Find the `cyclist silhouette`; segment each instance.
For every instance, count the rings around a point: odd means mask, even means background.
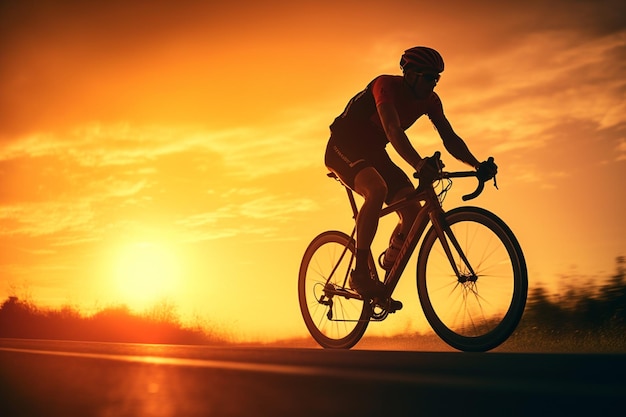
[[[478,170],[479,175],[489,178],[496,174],[497,166],[491,162],[479,162],[469,149],[463,139],[456,134],[446,117],[439,96],[433,91],[444,69],[444,61],[436,50],[421,45],[406,50],[399,61],[404,75],[381,75],[372,80],[365,89],[352,98],[341,115],[336,118],[330,127],[331,135],[325,152],[325,164],[345,184],[363,197],[364,201],[356,220],[356,265],[350,276],[350,286],[364,297],[373,298],[384,292],[384,283],[371,278],[368,265],[370,248],[378,227],[379,213],[384,203],[390,204],[404,197],[416,189],[402,169],[393,163],[384,148],[389,142],[400,156],[422,177],[436,174],[437,167],[427,158],[421,157],[409,140],[405,132],[420,116],[427,114],[438,132],[446,149],[452,156]],[[390,240],[390,246],[385,257],[399,247],[403,238],[408,232],[421,207],[410,205],[398,212],[399,220]],[[382,264],[393,264],[393,259],[386,259]]]

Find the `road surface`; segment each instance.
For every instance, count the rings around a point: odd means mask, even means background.
[[[193,417],[198,416],[411,416],[626,416],[626,355],[585,355],[492,353],[480,354],[453,352],[332,351],[319,349],[295,349],[150,345],[0,339],[0,416],[118,417],[159,416]]]

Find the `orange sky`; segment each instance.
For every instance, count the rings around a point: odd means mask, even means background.
[[[500,168],[498,192],[491,187],[475,203],[494,210],[512,227],[525,249],[532,285],[570,283],[611,275],[616,256],[626,255],[624,178],[626,166],[626,42],[623,1],[476,1],[470,9],[463,1],[418,2],[396,1],[234,2],[215,5],[209,2],[125,1],[94,2],[66,1],[0,3],[0,296],[29,293],[39,305],[76,305],[88,311],[120,301],[138,310],[165,296],[176,304],[183,317],[205,320],[248,340],[306,334],[297,305],[297,269],[306,245],[319,231],[350,228],[349,209],[342,189],[324,176],[323,155],[329,125],[350,98],[379,73],[399,74],[398,59],[404,49],[421,44],[439,49],[447,65],[438,89],[450,121],[480,160],[493,154]],[[420,327],[413,260],[398,288],[407,309],[371,329],[382,333]],[[418,150],[427,155],[442,147],[428,120],[423,118],[408,132]],[[445,202],[448,209],[462,204],[459,196],[473,185],[458,181]],[[381,250],[393,223],[383,222],[375,249]],[[444,159],[449,169],[464,168],[447,155]]]

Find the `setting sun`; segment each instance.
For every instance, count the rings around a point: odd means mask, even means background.
[[[144,242],[130,244],[121,248],[114,263],[114,284],[121,299],[132,308],[141,309],[146,307],[162,298],[170,296],[177,288],[180,276],[180,265],[173,251],[164,245]]]

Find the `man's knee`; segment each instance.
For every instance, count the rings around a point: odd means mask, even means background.
[[[388,191],[387,184],[383,181],[375,183],[371,186],[370,191],[370,198],[371,198],[382,201],[383,203],[386,198]]]
[[[355,179],[355,191],[362,195],[367,199],[380,200],[382,205],[382,203],[386,198],[388,190],[387,185],[382,177],[375,169],[369,167],[358,173]]]

